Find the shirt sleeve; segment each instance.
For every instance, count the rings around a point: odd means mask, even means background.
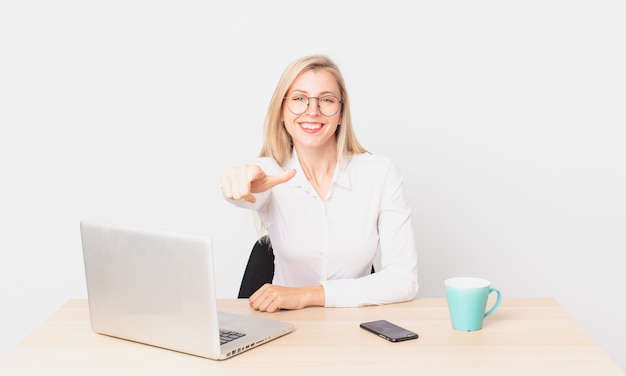
[[[362,278],[331,280],[321,282],[325,291],[325,307],[351,307],[384,304],[406,301],[414,299],[418,289],[417,256],[414,233],[412,227],[412,214],[406,200],[402,177],[394,163],[390,162],[382,192],[378,220],[379,242],[381,261],[381,270]]]

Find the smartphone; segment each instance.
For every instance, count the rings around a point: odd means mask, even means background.
[[[401,327],[386,320],[378,320],[376,321],[361,323],[360,327],[377,335],[380,337],[392,342],[397,342],[409,340],[418,338],[418,334],[416,333]]]

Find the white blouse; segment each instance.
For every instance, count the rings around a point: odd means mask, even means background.
[[[417,273],[417,255],[411,217],[411,211],[407,204],[401,174],[390,158],[366,153],[354,155],[342,170],[339,162],[326,198],[321,199],[306,178],[294,149],[286,169],[296,169],[296,175],[291,180],[268,191],[255,195],[256,203],[252,204],[244,200],[230,201],[238,206],[257,210],[270,236],[275,258],[274,284],[291,287],[302,287],[322,284],[325,292],[325,306],[330,307],[350,307],[406,301],[414,298],[418,290]],[[283,169],[271,158],[260,158],[257,162],[267,175],[274,175]],[[379,249],[381,270],[369,274],[377,251]]]

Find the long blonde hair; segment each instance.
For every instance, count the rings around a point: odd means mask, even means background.
[[[344,79],[337,65],[328,57],[324,55],[311,55],[299,59],[291,63],[284,71],[277,85],[269,105],[264,125],[264,142],[259,157],[272,157],[279,165],[284,166],[289,160],[293,144],[292,140],[281,120],[284,98],[292,84],[300,74],[308,70],[323,69],[335,76],[343,103],[341,110],[341,122],[336,133],[337,143],[337,158],[341,163],[348,159],[354,154],[367,153],[366,149],[359,143],[354,133],[351,121],[349,99]]]

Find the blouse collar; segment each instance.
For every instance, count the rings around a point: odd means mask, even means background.
[[[302,167],[299,161],[295,148],[292,148],[291,156],[289,161],[287,164],[287,169],[295,169],[297,172],[293,178],[287,182],[290,186],[303,188],[308,192],[313,193],[317,195],[309,181],[307,180]],[[348,161],[343,161],[345,162],[340,164],[338,160],[334,173],[333,179],[332,179],[328,197],[332,194],[333,186],[336,185],[347,190],[351,189],[350,175],[348,169]]]

